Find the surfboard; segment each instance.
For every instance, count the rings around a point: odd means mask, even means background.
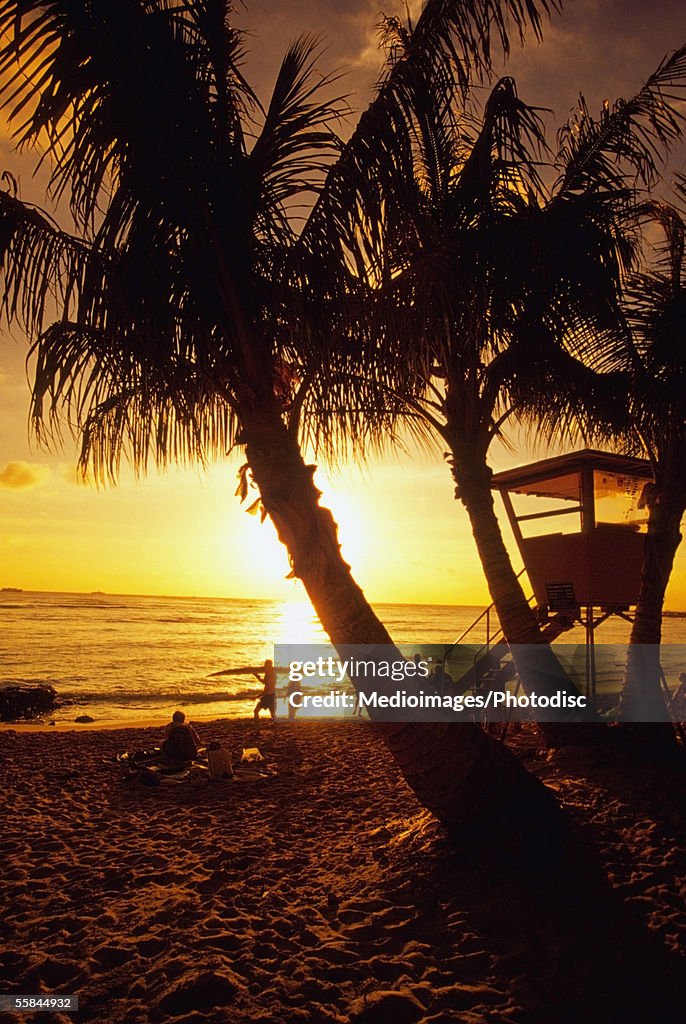
[[[228,676],[253,675],[257,673],[264,674],[264,664],[257,666],[244,666],[217,671],[209,674],[209,677]],[[274,671],[278,673],[288,672],[287,668],[276,666]]]

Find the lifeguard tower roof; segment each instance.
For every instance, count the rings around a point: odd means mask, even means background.
[[[651,480],[653,476],[652,468],[648,460],[590,449],[580,451],[543,460],[500,472],[492,476],[493,487],[523,494],[570,499],[575,496],[577,475],[580,469],[591,468],[598,471],[619,474]]]

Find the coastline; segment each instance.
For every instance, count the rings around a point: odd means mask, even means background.
[[[87,723],[78,723],[74,721],[57,721],[52,726],[48,722],[31,720],[7,722],[0,722],[0,734],[18,729],[23,733],[64,733],[101,732],[105,733],[126,731],[157,730],[162,734],[165,727],[168,723],[170,716],[161,713],[137,719],[100,719]],[[203,716],[192,714],[187,716],[190,724],[202,726],[208,723],[223,721],[214,715]],[[249,721],[249,719],[235,718],[230,721]]]
[[[601,754],[564,753],[552,761],[540,750],[534,733],[525,731],[514,740],[526,765],[556,791],[572,826],[570,845],[552,863],[537,849],[521,857],[497,847],[475,846],[469,836],[448,841],[435,821],[418,805],[368,722],[323,720],[255,726],[249,719],[202,722],[202,740],[218,739],[234,750],[258,745],[275,775],[239,785],[198,780],[147,788],[125,775],[113,758],[118,751],[159,743],[160,725],[12,728],[0,731],[0,789],[8,823],[0,842],[7,942],[0,956],[0,990],[79,994],[81,1008],[76,1016],[53,1014],[44,1020],[147,1024],[174,1019],[186,1023],[371,1024],[388,1020],[432,1024],[522,1024],[657,1020],[671,1024],[669,1008],[686,944],[683,782],[671,792],[658,789],[659,769],[604,762]],[[34,1017],[18,1013],[18,1024]]]

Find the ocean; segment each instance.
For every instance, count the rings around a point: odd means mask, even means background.
[[[167,716],[179,706],[191,717],[241,717],[250,714],[261,687],[252,676],[211,678],[211,673],[238,666],[258,665],[273,654],[274,644],[324,644],[328,641],[310,606],[303,602],[235,599],[2,591],[0,595],[0,686],[44,683],[52,685],[60,696],[73,702],[52,715],[56,721],[70,721],[85,713],[100,721],[130,721]],[[482,611],[482,607],[379,604],[375,610],[408,657],[419,644],[452,644]],[[686,642],[686,618],[665,619],[663,659],[670,685],[676,685],[678,672],[686,670],[680,645]],[[627,641],[629,625],[615,617],[598,630],[596,641],[614,645]],[[585,639],[581,627],[564,636],[565,644],[582,645]],[[468,640],[479,645],[486,639],[483,621]],[[621,680],[621,660],[617,657],[610,670]]]

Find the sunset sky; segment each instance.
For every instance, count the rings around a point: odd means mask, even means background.
[[[67,437],[62,451],[47,454],[28,441],[27,342],[15,329],[10,335],[4,326],[0,341],[0,585],[31,589],[247,597],[300,597],[299,584],[285,581],[288,563],[270,524],[246,514],[234,496],[238,454],[203,471],[174,469],[136,481],[126,469],[118,487],[101,491],[77,482],[75,446]],[[464,510],[454,501],[449,473],[441,454],[393,453],[366,466],[322,467],[318,482],[340,525],[344,552],[359,582],[373,601],[485,604],[489,600]],[[682,1],[571,0],[548,28],[543,46],[530,41],[523,52],[515,52],[507,71],[515,76],[522,99],[554,110],[551,127],[567,118],[581,90],[596,110],[605,98],[632,94],[667,52],[686,42],[686,6]],[[304,30],[321,34],[328,48],[321,60],[322,72],[338,68],[347,73],[341,86],[354,110],[363,109],[382,61],[375,42],[379,0],[279,0],[248,0],[245,13],[239,5],[237,18],[251,31],[247,76],[264,98],[286,42]],[[22,198],[43,204],[40,182],[30,180],[32,160],[14,155],[6,124],[0,124],[0,171],[9,170],[20,178]],[[668,608],[686,608],[686,551],[680,552],[668,597]],[[522,445],[514,454],[495,449],[491,460],[495,470],[530,460],[533,454]],[[683,170],[685,149],[676,155],[674,166]],[[391,14],[399,4],[382,5]]]

